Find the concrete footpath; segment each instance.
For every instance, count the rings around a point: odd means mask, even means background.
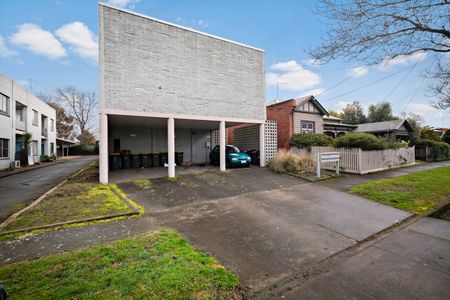
[[[431,218],[424,218],[401,230],[393,233],[362,247],[359,252],[340,263],[330,271],[308,281],[299,287],[283,295],[278,295],[278,299],[402,299],[448,299],[450,294],[450,222]]]

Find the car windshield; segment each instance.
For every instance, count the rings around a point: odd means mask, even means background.
[[[227,146],[226,149],[226,153],[240,153],[240,151],[237,147],[233,146]]]

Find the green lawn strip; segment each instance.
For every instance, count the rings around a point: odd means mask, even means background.
[[[372,200],[420,215],[436,207],[440,204],[450,200],[450,167],[442,167],[418,172],[395,178],[370,182],[351,187],[350,192]]]
[[[172,231],[160,230],[130,238],[32,261],[16,263],[0,267],[0,280],[5,286],[12,299],[198,299],[213,299],[217,298],[228,299],[235,291],[238,284],[238,277],[217,263],[215,259],[194,249],[181,235]]]
[[[59,189],[52,193],[36,206],[26,211],[17,217],[16,219],[2,230],[7,231],[47,225],[61,222],[79,220],[89,218],[93,218],[118,213],[124,213],[132,211],[121,199],[112,192],[109,186],[89,183],[70,183],[64,185]]]

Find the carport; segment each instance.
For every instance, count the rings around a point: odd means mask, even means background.
[[[174,177],[176,173],[175,152],[183,152],[184,161],[194,164],[205,165],[209,163],[209,152],[216,144],[220,144],[220,171],[226,171],[225,147],[226,143],[226,128],[242,124],[249,124],[248,120],[231,119],[227,120],[213,118],[197,119],[190,117],[174,117],[150,116],[146,113],[141,114],[122,112],[120,114],[116,113],[101,114],[101,138],[100,145],[107,145],[107,147],[100,147],[100,178],[102,182],[108,182],[109,164],[109,153],[120,153],[125,149],[134,153],[159,152],[167,152],[168,159],[166,164],[168,177]],[[258,140],[260,149],[264,149],[264,126],[263,122],[255,120],[253,124],[260,127]],[[265,166],[264,150],[260,154],[260,166]],[[218,141],[213,135],[218,132]]]

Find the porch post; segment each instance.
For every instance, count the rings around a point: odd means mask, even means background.
[[[225,121],[220,121],[219,135],[220,153],[220,171],[225,171],[226,169],[226,152],[225,129]]]
[[[265,123],[261,123],[259,126],[259,141],[260,159],[260,167],[264,167],[265,165]]]
[[[100,113],[100,129],[99,152],[99,179],[100,183],[105,184],[109,183],[108,182],[108,127],[108,116],[104,113]]]
[[[175,129],[174,118],[170,117],[171,118],[168,118],[167,128],[168,146],[168,177],[175,177]]]

